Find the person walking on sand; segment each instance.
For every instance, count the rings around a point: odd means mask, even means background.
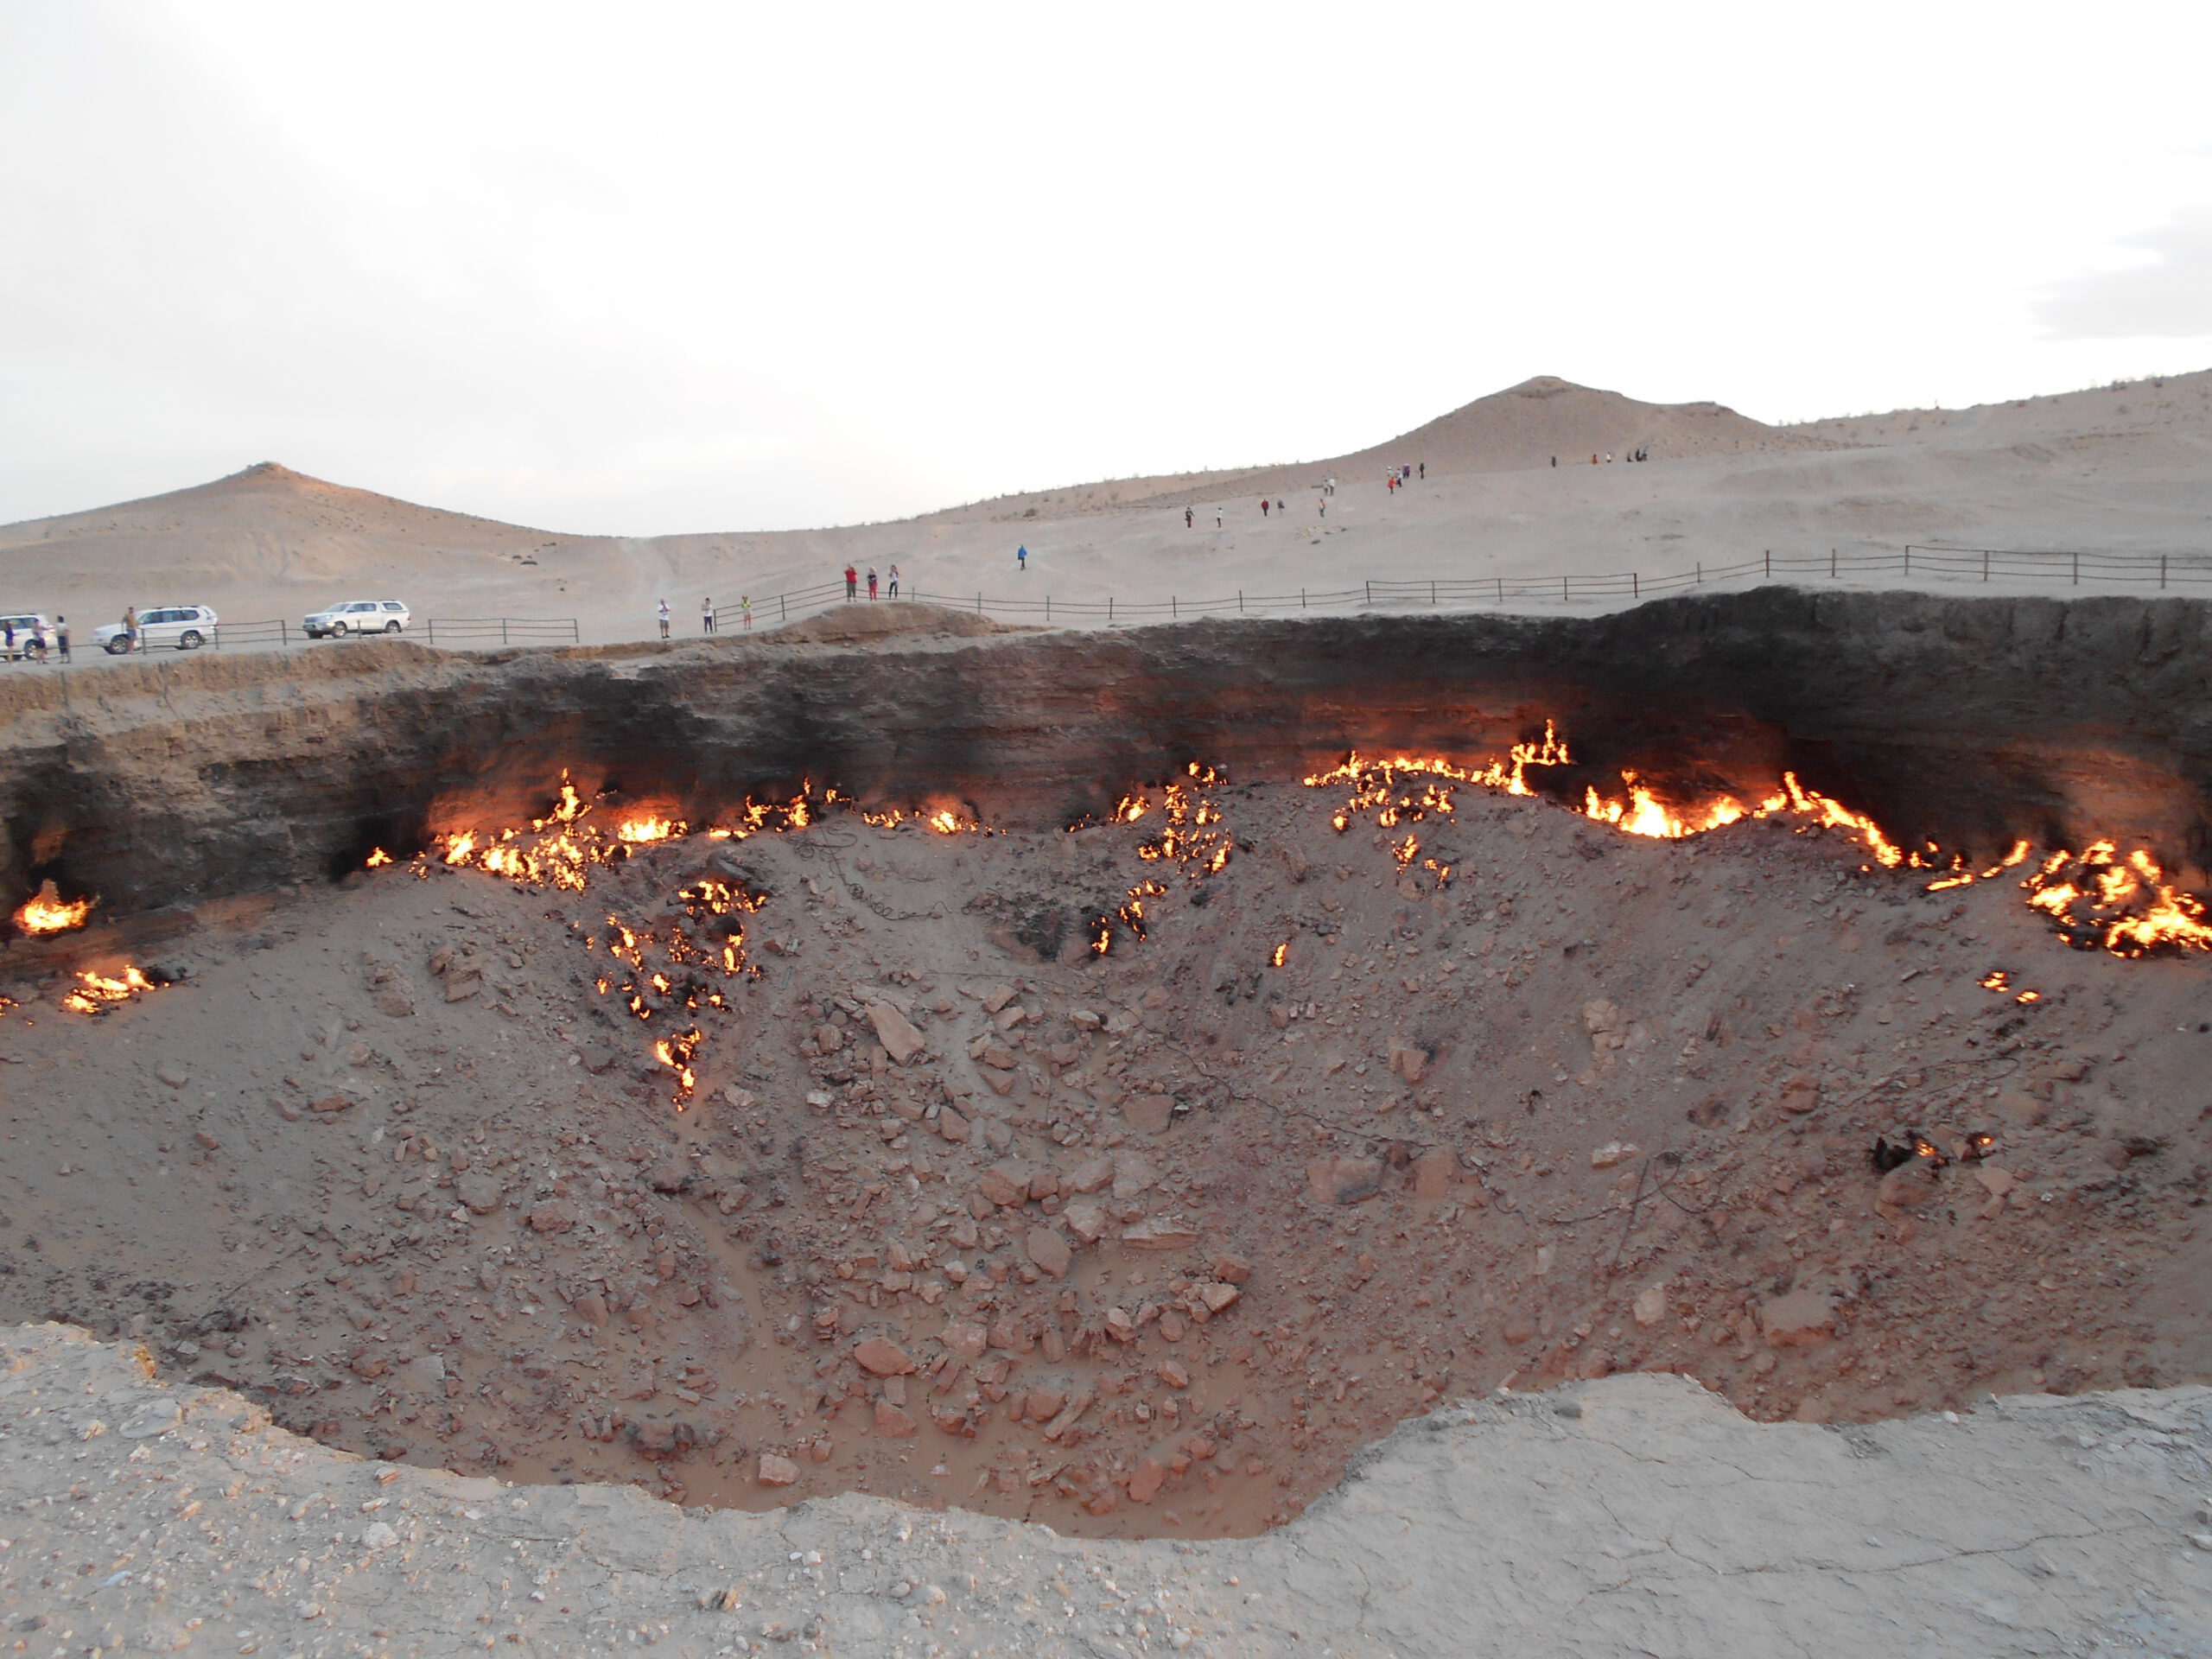
[[[717,632],[716,619],[711,597],[702,598],[702,633],[712,634]]]
[[[868,596],[872,601],[875,601],[879,596],[878,591],[879,582],[878,574],[874,567],[869,567],[867,575]]]
[[[1223,508],[1217,506],[1217,531],[1223,527],[1224,520]]]
[[[671,638],[671,608],[664,598],[659,601],[658,608],[658,638],[665,641]]]
[[[857,598],[857,588],[858,577],[856,569],[849,563],[843,572],[846,591],[846,598],[849,601]]]
[[[889,565],[887,579],[887,594],[890,598],[898,598],[899,590],[899,569],[894,564]]]
[[[1426,473],[1426,464],[1424,461],[1418,464],[1418,474],[1420,480],[1425,481]]]
[[[1193,527],[1194,518],[1193,510],[1190,507],[1186,506],[1185,516],[1185,519],[1186,529]]]
[[[1269,498],[1262,497],[1261,504],[1263,519],[1268,516],[1271,504]]]
[[[138,614],[134,605],[127,607],[121,620],[126,643],[126,652],[137,651],[138,641]]]
[[[1017,547],[1017,557],[1018,568],[1026,574],[1027,552],[1025,544]]]
[[[71,662],[71,647],[70,638],[66,615],[58,615],[56,619],[56,639],[60,661],[65,664]]]

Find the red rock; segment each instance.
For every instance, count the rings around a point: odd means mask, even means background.
[[[603,1296],[596,1292],[588,1292],[576,1298],[573,1305],[578,1317],[594,1326],[604,1326],[607,1321],[608,1311]]]
[[[1457,1159],[1448,1148],[1436,1147],[1414,1159],[1411,1167],[1413,1192],[1415,1198],[1440,1199],[1447,1195],[1456,1173]]]
[[[1242,1294],[1236,1286],[1217,1282],[1205,1282],[1193,1286],[1194,1292],[1204,1306],[1211,1313],[1219,1313],[1238,1300]]]
[[[1027,1258],[1041,1271],[1055,1278],[1063,1276],[1072,1264],[1072,1249],[1066,1237],[1056,1227],[1039,1226],[1029,1230],[1026,1241]]]
[[[768,1487],[782,1487],[794,1484],[800,1478],[800,1471],[797,1464],[790,1459],[769,1454],[762,1454],[759,1459],[755,1478],[758,1484]]]
[[[1092,1394],[1087,1391],[1074,1397],[1045,1428],[1044,1438],[1049,1441],[1057,1441],[1068,1432],[1088,1409],[1094,1400]]]
[[[874,1417],[875,1431],[879,1435],[887,1438],[908,1438],[917,1433],[918,1425],[908,1413],[887,1401],[879,1401],[874,1406]]]
[[[1770,1348],[1817,1345],[1834,1338],[1834,1306],[1827,1294],[1809,1288],[1792,1291],[1765,1304],[1760,1311],[1760,1328]]]
[[[1426,1049],[1393,1040],[1389,1057],[1389,1070],[1410,1085],[1419,1084],[1428,1070],[1433,1058]]]
[[[546,1234],[567,1233],[576,1226],[580,1218],[578,1207],[574,1202],[564,1199],[554,1199],[537,1205],[528,1212],[528,1224],[533,1231]]]
[[[935,1123],[937,1133],[948,1142],[964,1143],[970,1138],[970,1124],[962,1115],[950,1108],[941,1109]]]
[[[1003,1044],[992,1039],[982,1044],[974,1057],[983,1065],[1002,1072],[1011,1071],[1019,1062],[1014,1052]]]
[[[1234,1285],[1243,1285],[1249,1280],[1253,1268],[1249,1261],[1234,1254],[1224,1253],[1215,1256],[1212,1264],[1212,1272],[1217,1280]]]
[[[877,1002],[868,1006],[867,1012],[878,1039],[893,1063],[905,1065],[925,1047],[923,1038],[903,1014],[887,1003]]]
[[[1157,1494],[1166,1477],[1166,1466],[1156,1459],[1147,1457],[1141,1461],[1135,1471],[1129,1477],[1127,1491],[1131,1501],[1136,1503],[1147,1503]]]
[[[1103,1323],[1107,1333],[1118,1342],[1126,1344],[1134,1340],[1136,1334],[1136,1326],[1134,1319],[1127,1311],[1117,1306],[1107,1309],[1103,1317]]]
[[[1795,1115],[1808,1114],[1818,1107],[1821,1096],[1821,1088],[1817,1079],[1801,1076],[1791,1078],[1785,1085],[1780,1101],[1782,1110]]]
[[[1019,995],[1019,986],[1013,983],[1002,983],[988,990],[982,999],[982,1006],[986,1013],[995,1015]]]
[[[1198,1243],[1201,1236],[1198,1230],[1187,1222],[1173,1217],[1154,1217],[1140,1222],[1124,1230],[1121,1240],[1129,1249],[1153,1251],[1174,1251],[1190,1249]]]
[[[1075,1236],[1084,1243],[1096,1243],[1104,1232],[1108,1223],[1105,1213],[1098,1205],[1077,1203],[1070,1205],[1063,1211],[1061,1218]]]
[[[948,1323],[940,1337],[940,1343],[956,1361],[972,1363],[982,1357],[988,1344],[988,1332],[982,1325],[969,1322]]]
[[[901,1376],[912,1373],[916,1369],[915,1363],[904,1351],[881,1338],[865,1338],[854,1348],[853,1357],[863,1369],[878,1376]]]
[[[1143,1133],[1156,1134],[1166,1129],[1172,1119],[1174,1102],[1171,1096],[1161,1095],[1134,1097],[1123,1106],[1123,1116],[1131,1127]]]
[[[1048,1168],[1040,1170],[1033,1175],[1027,1189],[1029,1199],[1039,1201],[1058,1195],[1059,1190],[1058,1173]]]
[[[977,1180],[977,1190],[993,1205],[1009,1207],[1022,1205],[1027,1198],[1031,1172],[1026,1164],[1009,1160],[995,1164],[984,1171]]]
[[[1374,1197],[1381,1189],[1383,1165],[1373,1159],[1333,1158],[1315,1160],[1306,1166],[1309,1192],[1316,1202],[1332,1205],[1351,1205]]]
[[[1048,1389],[1031,1390],[1025,1400],[1024,1408],[1027,1416],[1032,1421],[1042,1423],[1052,1421],[1066,1405],[1066,1396],[1062,1391]]]
[[[812,1037],[823,1054],[833,1053],[842,1048],[845,1040],[842,1032],[835,1025],[824,1024],[815,1028]]]
[[[1179,1361],[1171,1358],[1162,1360],[1158,1368],[1158,1374],[1162,1381],[1173,1389],[1181,1389],[1189,1387],[1190,1378],[1187,1369]]]
[[[1115,1161],[1109,1157],[1098,1157],[1089,1160],[1079,1165],[1061,1181],[1062,1192],[1086,1195],[1094,1193],[1109,1185],[1115,1178]]]

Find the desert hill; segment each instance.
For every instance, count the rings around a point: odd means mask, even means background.
[[[2212,510],[2212,372],[1948,410],[1909,410],[1771,427],[1713,403],[1656,404],[1544,376],[1487,396],[1382,444],[1314,462],[1094,482],[995,499],[879,524],[637,537],[570,536],[425,506],[262,464],[211,483],[122,505],[0,526],[0,607],[67,613],[80,629],[136,603],[209,602],[231,622],[290,616],[344,597],[402,597],[423,615],[576,617],[586,640],[649,638],[659,601],[671,604],[679,633],[696,632],[701,605],[817,587],[850,563],[902,572],[902,595],[1137,603],[1344,588],[1347,581],[1681,570],[1790,550],[1895,550],[1904,542],[2204,555]],[[1398,463],[1427,465],[1413,488],[1386,494],[1382,474]],[[1591,466],[1591,454],[1624,456],[1643,447],[1650,464]],[[1322,514],[1318,484],[1333,475],[1340,487]],[[1017,542],[1033,555],[1026,572],[1014,567]],[[1262,494],[1290,510],[1263,518]]]

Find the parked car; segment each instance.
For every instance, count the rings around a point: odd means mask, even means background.
[[[141,649],[166,645],[182,650],[198,649],[213,637],[219,620],[216,612],[205,606],[138,607],[138,642]],[[94,630],[93,642],[111,654],[124,654],[130,649],[130,641],[121,622],[102,625]]]
[[[54,630],[48,618],[36,613],[0,616],[0,628],[13,626],[15,644],[9,660],[22,660],[42,645],[50,645],[54,638]],[[0,639],[4,639],[4,632],[0,632]]]
[[[309,638],[343,637],[346,635],[376,633],[397,634],[404,631],[411,619],[408,607],[399,601],[346,601],[303,618],[302,627]]]

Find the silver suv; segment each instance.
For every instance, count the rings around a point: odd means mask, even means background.
[[[139,649],[166,644],[181,650],[197,650],[214,636],[219,620],[212,608],[203,606],[140,607],[137,613]],[[93,641],[111,654],[125,654],[132,648],[130,636],[121,623],[102,625],[94,630]]]
[[[395,600],[344,601],[303,618],[302,627],[310,639],[374,633],[399,634],[408,626],[411,616],[405,604]]]

